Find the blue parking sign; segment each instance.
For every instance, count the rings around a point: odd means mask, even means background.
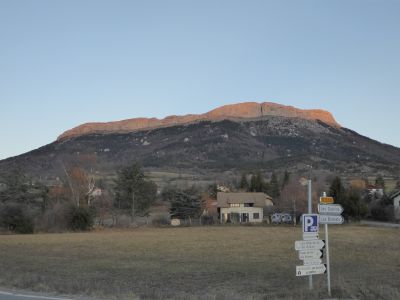
[[[302,215],[303,229],[303,233],[318,233],[319,231],[319,215],[317,214],[304,214]]]

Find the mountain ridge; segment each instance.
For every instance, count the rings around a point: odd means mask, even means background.
[[[136,118],[110,122],[94,122],[82,124],[64,132],[56,139],[59,141],[73,137],[90,134],[96,134],[119,133],[132,132],[142,130],[159,128],[194,123],[202,121],[220,121],[226,119],[234,120],[241,119],[255,119],[270,116],[276,116],[297,118],[309,120],[318,120],[336,127],[341,127],[330,112],[319,109],[299,109],[292,106],[288,106],[270,102],[264,102],[260,103],[254,102],[244,102],[235,104],[221,106],[203,114],[189,114],[181,116],[171,115],[162,119],[154,118]]]
[[[190,115],[180,123],[173,123],[174,117],[168,117],[165,125],[151,128],[140,126],[133,130],[129,127],[112,127],[97,131],[77,132],[27,153],[0,161],[0,179],[9,176],[12,169],[20,170],[29,176],[49,185],[59,184],[65,173],[64,167],[77,165],[111,182],[116,171],[134,161],[140,162],[146,171],[150,172],[158,184],[184,184],[188,175],[192,183],[233,182],[242,173],[258,170],[268,174],[274,172],[282,174],[286,170],[294,174],[303,174],[308,171],[308,166],[312,166],[314,174],[334,174],[354,178],[367,178],[377,174],[397,178],[400,165],[400,148],[378,142],[339,125],[330,113],[319,110],[304,111],[278,104],[262,104],[253,102],[237,105],[231,105],[216,109],[208,113],[208,119],[202,119],[197,115]]]

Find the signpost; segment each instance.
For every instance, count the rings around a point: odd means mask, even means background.
[[[303,265],[306,266],[313,265],[317,265],[322,264],[322,259],[306,259],[308,260],[303,260]]]
[[[320,197],[320,203],[327,204],[333,204],[334,202],[334,198],[332,197],[322,196],[324,197]]]
[[[320,223],[325,225],[326,254],[327,279],[328,293],[331,297],[331,288],[330,267],[330,260],[329,245],[328,224],[332,225],[335,224],[343,224],[344,218],[340,215],[344,211],[342,206],[338,204],[333,204],[335,200],[331,197],[326,197],[326,192],[320,199],[320,203],[318,206],[318,211],[320,214],[320,220],[319,218]]]
[[[343,207],[339,204],[318,204],[318,211],[320,214],[327,215],[339,215],[343,213]]]
[[[343,224],[344,222],[344,218],[340,215],[336,216],[328,215],[321,215],[320,218],[320,224],[333,225],[337,224],[338,225]]]
[[[296,276],[310,276],[309,283],[310,281],[310,289],[312,289],[312,281],[311,276],[314,275],[322,274],[326,271],[326,267],[322,263],[321,256],[322,258],[323,252],[321,251],[325,246],[325,242],[319,239],[319,214],[304,214],[302,217],[303,241],[295,241],[295,248],[299,253],[299,259],[303,261],[303,266],[296,266]]]
[[[323,257],[323,251],[319,250],[302,250],[304,251],[299,251],[299,259],[301,260],[314,259],[318,259]]]
[[[303,234],[311,233],[316,234],[318,234],[319,230],[319,215],[317,214],[304,214],[302,215],[303,229]]]
[[[321,240],[304,240],[302,241],[296,241],[295,244],[295,250],[299,251],[310,250],[319,250],[324,248],[325,246],[325,241]]]
[[[311,209],[310,192],[309,195],[309,213],[302,216],[303,232],[303,240],[295,242],[295,248],[299,253],[299,259],[303,261],[303,266],[296,266],[296,277],[309,276],[310,289],[312,289],[312,275],[327,274],[328,295],[331,296],[330,263],[328,225],[339,224],[343,224],[344,219],[341,215],[344,211],[342,206],[334,203],[333,197],[327,197],[325,192],[320,199],[320,204],[318,204],[318,210],[319,214],[312,214]],[[319,224],[325,224],[325,240],[319,239]],[[321,249],[326,249],[326,264],[322,264],[323,250]],[[311,186],[309,183],[309,189]]]
[[[301,266],[297,266],[296,269],[296,276],[306,276],[313,275],[324,274],[326,271],[326,267],[324,264],[320,264],[318,265]]]
[[[303,233],[303,240],[314,240],[319,238],[319,233]]]

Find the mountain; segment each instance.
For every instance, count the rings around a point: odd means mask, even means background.
[[[29,175],[50,182],[63,175],[63,169],[66,165],[79,164],[95,172],[100,176],[112,177],[116,170],[134,160],[141,162],[145,169],[153,174],[159,182],[168,182],[174,180],[208,181],[236,176],[244,171],[263,170],[267,172],[289,170],[293,172],[305,172],[312,164],[313,170],[359,177],[375,176],[377,173],[389,176],[397,176],[400,163],[400,149],[392,146],[383,144],[358,134],[352,130],[341,127],[330,113],[322,110],[304,110],[272,103],[258,103],[250,102],[221,107],[201,115],[173,116],[161,120],[145,118],[106,123],[90,123],[79,126],[64,133],[54,142],[38,149],[19,156],[0,161],[0,177],[5,176],[14,168],[22,169]]]
[[[112,133],[120,133],[159,128],[192,123],[202,121],[220,121],[226,119],[243,119],[260,118],[268,116],[295,117],[310,120],[320,120],[328,124],[338,127],[340,126],[329,112],[321,110],[303,110],[292,107],[269,102],[259,103],[251,102],[223,106],[201,115],[169,116],[163,119],[151,118],[138,118],[114,122],[102,123],[87,123],[67,131],[60,135],[58,140],[62,140],[73,137],[89,134],[99,133],[103,134]]]

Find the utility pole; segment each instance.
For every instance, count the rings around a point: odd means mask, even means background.
[[[135,194],[136,193],[132,192],[132,222],[134,221],[135,207],[134,202],[135,198]]]
[[[330,298],[331,296],[331,285],[330,266],[330,262],[329,243],[329,239],[328,228],[328,224],[325,224],[325,234],[326,252],[326,256],[327,274],[327,280],[328,294]],[[323,194],[323,197],[327,197],[327,195],[325,191]]]
[[[308,214],[312,214],[312,186],[311,175],[310,173],[310,177],[308,181]],[[313,279],[311,274],[309,277],[309,289],[312,290],[313,288]]]
[[[312,167],[313,166],[309,165],[309,171],[308,188],[308,214],[312,214]],[[309,277],[309,289],[312,290],[313,290],[313,279],[311,274]]]

